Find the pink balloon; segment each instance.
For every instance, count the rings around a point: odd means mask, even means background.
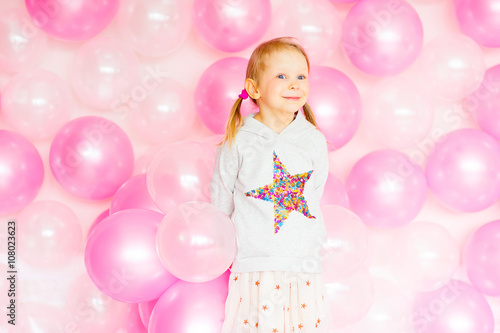
[[[482,83],[475,91],[464,100],[465,107],[471,112],[481,129],[495,138],[497,141],[500,140],[500,117],[498,114],[498,110],[500,107],[500,90],[498,87],[498,83],[500,80],[500,65],[496,65],[486,70]]]
[[[310,74],[310,94],[308,99],[308,103],[313,110],[316,120],[329,143],[335,147],[329,147],[329,150],[337,149],[343,146],[350,141],[358,129],[362,115],[362,107],[360,94],[352,80],[343,73],[330,67],[322,66],[312,66]]]
[[[450,132],[441,138],[428,157],[426,168],[426,175],[429,187],[442,203],[449,208],[464,212],[473,212],[485,209],[497,201],[500,196],[500,145],[489,135],[479,130],[473,129],[460,129]]]
[[[55,201],[38,201],[32,203],[21,211],[18,216],[18,233],[20,248],[19,254],[22,259],[31,265],[43,268],[52,268],[66,265],[78,252],[81,244],[82,232],[79,221],[74,212],[65,205]]]
[[[493,333],[494,329],[494,320],[492,311],[487,301],[483,295],[467,283],[453,279],[444,286],[431,292],[418,294],[413,306],[412,319],[412,323],[417,332],[426,333],[456,333],[457,329],[461,333]]]
[[[164,56],[173,52],[180,47],[187,37],[190,30],[191,22],[191,6],[190,2],[180,0],[164,2],[160,2],[153,0],[125,0],[120,2],[120,9],[116,18],[117,25],[123,40],[133,47],[135,51],[145,56]]]
[[[320,200],[320,205],[325,205],[329,204],[338,205],[349,209],[349,200],[343,183],[331,174],[329,174],[326,182],[322,198]]]
[[[206,69],[198,81],[195,92],[195,105],[198,116],[205,126],[213,132],[219,134],[224,133],[227,120],[233,105],[244,86],[246,69],[248,60],[240,57],[227,57],[219,60],[215,62]],[[254,110],[253,102],[248,98],[242,102],[242,116],[246,115]]]
[[[41,29],[49,35],[55,38],[66,41],[81,41],[95,36],[105,29],[113,19],[119,8],[119,0],[87,0],[53,1],[49,2],[42,0],[25,0],[26,7],[33,22]]]
[[[317,0],[313,1],[305,0],[294,0],[292,1],[284,1],[277,10],[272,22],[271,33],[273,37],[290,36],[297,38],[306,51],[310,59],[311,63],[318,64],[330,58],[339,47],[341,36],[341,19],[335,7],[328,0]]]
[[[227,1],[223,0],[194,0],[193,5],[193,21],[195,29],[204,42],[216,49],[225,52],[235,52],[243,50],[259,41],[269,27],[271,16],[271,5],[269,0],[256,0],[252,1],[238,0]]]
[[[388,149],[371,152],[360,159],[351,170],[346,181],[346,188],[352,209],[368,226],[382,228],[395,228],[403,226],[413,220],[426,202],[427,194],[427,186],[424,174],[420,167],[403,153]]]
[[[498,0],[485,0],[481,1],[467,0],[455,0],[453,3],[455,11],[455,15],[459,25],[461,32],[467,35],[476,41],[478,44],[489,47],[500,47],[500,17],[498,14]]]
[[[65,311],[73,319],[66,324],[66,330],[69,332],[74,331],[78,331],[82,333],[99,333],[116,332],[129,315],[132,309],[135,304],[128,304],[112,299],[101,292],[94,284],[87,274],[80,276],[72,282],[68,289],[64,306]]]
[[[464,248],[463,257],[463,262],[469,279],[476,289],[484,294],[495,297],[500,296],[500,241],[500,220],[496,220],[483,225],[470,236]]]
[[[213,170],[213,166],[215,162],[215,154],[204,145],[197,142],[185,141],[187,142],[176,142],[166,146],[156,154],[149,166],[147,173],[147,184],[148,190],[157,206],[164,212],[168,212],[177,205],[183,203],[190,201],[204,201],[209,202],[210,195],[209,190],[209,185]]]
[[[136,56],[132,49],[125,43],[108,37],[97,37],[87,42],[80,47],[73,58],[70,68],[70,81],[74,91],[83,102],[95,108],[103,110],[115,109],[114,111],[118,113],[122,105],[131,99],[143,98],[145,92],[152,82],[145,79],[142,85],[138,82],[138,61]]]
[[[446,101],[458,101],[464,98],[476,90],[479,86],[483,79],[485,71],[485,63],[483,51],[472,39],[462,34],[456,33],[450,33],[439,36],[427,43],[424,47],[418,61],[418,77],[423,87],[426,88],[430,95]]]
[[[116,192],[111,202],[110,209],[110,214],[126,209],[141,208],[161,212],[151,197],[147,188],[146,174],[139,174],[126,181]]]
[[[397,280],[404,286],[416,291],[425,292],[437,289],[446,284],[457,270],[459,263],[459,248],[457,242],[449,232],[443,227],[435,223],[423,222],[415,222],[402,228],[396,233],[391,244],[391,265],[392,271]]]
[[[428,134],[433,124],[434,116],[434,111],[433,106],[429,98],[423,89],[412,81],[399,77],[394,77],[385,79],[376,83],[371,89],[364,102],[364,120],[366,124],[369,136],[375,141],[387,148],[404,148],[412,146],[416,143],[422,141]]]
[[[34,145],[21,135],[14,132],[4,130],[0,130],[0,169],[3,175],[0,184],[0,215],[17,212],[29,204],[36,196],[41,188],[44,176],[44,169],[41,157]]]
[[[45,54],[47,46],[47,36],[31,23],[28,15],[19,8],[11,8],[0,13],[0,69],[10,72],[16,72],[22,69],[32,68],[39,64]]]
[[[129,209],[112,214],[97,225],[87,241],[85,252],[85,263],[88,274],[99,290],[113,299],[123,302],[136,303],[150,301],[156,299],[170,286],[178,280],[164,268],[157,254],[155,243],[156,232],[164,214],[153,211],[142,209]]]
[[[362,319],[368,312],[373,302],[374,293],[372,280],[369,272],[367,268],[363,266],[356,271],[345,277],[338,277],[325,284],[330,305],[332,310],[334,326],[337,329],[345,327]]]
[[[152,83],[145,97],[132,110],[130,121],[132,125],[137,131],[140,134],[150,142],[155,143],[161,143],[172,142],[186,137],[193,127],[196,116],[194,108],[193,98],[186,88],[180,82],[170,79],[160,77],[156,83]]]
[[[230,218],[215,206],[209,203],[192,201],[181,204],[169,211],[162,220],[156,236],[156,243],[158,254],[162,263],[168,271],[180,279],[189,282],[205,282],[216,278],[226,271],[233,261],[236,254],[236,238],[234,226]]]
[[[138,306],[139,313],[142,323],[146,329],[149,327],[149,323],[152,312],[158,300],[148,301],[150,302],[139,303]]]
[[[327,237],[321,252],[323,271],[325,282],[332,282],[351,275],[366,264],[368,252],[366,228],[361,219],[352,212],[344,207],[333,205],[327,205],[321,207],[325,223]]]
[[[21,71],[11,79],[3,91],[2,100],[2,110],[7,120],[14,129],[19,133],[33,140],[39,140],[53,137],[57,131],[69,118],[73,105],[71,91],[66,82],[51,72],[41,69]]]
[[[423,43],[423,29],[421,21],[415,9],[406,1],[381,0],[373,0],[369,1],[360,1],[352,7],[344,21],[342,29],[342,45],[346,54],[355,67],[368,74],[376,76],[387,76],[401,73],[413,63],[421,51]]]
[[[152,313],[149,325],[148,333],[186,332],[220,333],[224,319],[225,309],[225,303],[228,293],[228,288],[229,270],[219,277],[211,281],[199,283],[192,283],[184,281],[179,281],[167,290],[159,299]]]
[[[104,199],[112,196],[121,185],[131,176],[134,162],[134,156],[131,143],[125,132],[114,123],[102,117],[90,116],[84,116],[70,121],[61,128],[53,140],[51,145],[49,159],[52,172],[55,178],[64,189],[71,194],[81,198],[96,200]]]

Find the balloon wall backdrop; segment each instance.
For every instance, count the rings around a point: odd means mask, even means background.
[[[500,0],[1,0],[0,5],[0,310],[0,332],[185,333],[219,333],[222,325],[231,263],[237,251],[234,225],[226,214],[210,203],[209,187],[218,143],[222,137],[230,108],[243,88],[247,60],[258,43],[279,36],[295,36],[311,57],[309,101],[319,126],[329,142],[330,170],[321,204],[328,238],[320,254],[336,333],[499,333],[500,325]],[[242,102],[242,115],[258,111],[249,99]],[[7,323],[15,317],[16,327]]]

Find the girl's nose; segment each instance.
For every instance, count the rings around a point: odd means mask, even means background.
[[[291,89],[298,89],[299,85],[298,84],[298,80],[295,80],[291,83],[290,88]]]

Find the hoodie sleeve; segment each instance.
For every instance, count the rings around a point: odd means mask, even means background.
[[[316,157],[314,167],[314,171],[316,174],[314,188],[318,198],[322,197],[324,191],[324,187],[329,173],[329,154],[326,139],[320,131],[319,140],[315,145],[316,149]]]
[[[227,142],[222,145],[218,146],[216,156],[213,174],[209,187],[211,199],[211,203],[219,208],[230,217],[234,209],[234,204],[233,197],[235,182],[239,168],[238,167],[237,149],[234,144],[232,148],[229,147],[229,143]]]

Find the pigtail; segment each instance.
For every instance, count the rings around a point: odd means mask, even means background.
[[[316,122],[314,114],[311,108],[308,103],[304,103],[306,104],[303,107],[304,115],[306,119],[307,120],[317,128],[320,130]],[[331,145],[327,140],[327,144],[335,149],[336,149],[335,146]]]
[[[315,117],[313,112],[311,108],[308,103],[304,103],[306,104],[303,107],[304,115],[306,119],[307,120],[316,127],[318,128],[318,126],[315,120]]]
[[[234,139],[237,133],[243,124],[241,113],[241,106],[243,99],[239,96],[233,105],[232,109],[227,121],[226,126],[225,133],[222,141],[217,144],[222,145],[228,140],[231,148]]]

